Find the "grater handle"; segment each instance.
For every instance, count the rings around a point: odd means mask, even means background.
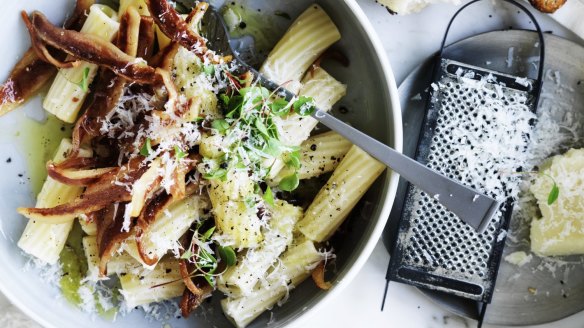
[[[534,103],[537,109],[543,84],[545,55],[545,42],[543,32],[534,15],[524,6],[515,0],[501,0],[516,7],[525,13],[531,20],[535,27],[535,30],[538,35],[539,43],[539,50],[540,50],[537,76],[534,87],[535,96]],[[483,0],[473,0],[462,6],[453,16],[447,26],[446,31],[442,40],[440,48],[436,55],[438,62],[442,58],[448,36],[454,22],[458,15],[462,13],[466,8],[478,2],[485,1]],[[436,70],[439,66],[437,64]]]
[[[500,206],[499,202],[437,172],[414,160],[352,127],[324,111],[318,110],[311,115],[325,125],[340,134],[365,151],[401,175],[405,179],[433,197],[462,220],[470,225],[480,233],[484,231],[493,216],[498,210]]]

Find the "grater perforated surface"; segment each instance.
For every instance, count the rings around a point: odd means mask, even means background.
[[[492,294],[510,212],[512,198],[517,194],[521,176],[517,174],[525,164],[525,154],[534,117],[532,103],[534,98],[530,93],[530,80],[488,71],[449,60],[443,58],[439,82],[432,84],[433,92],[416,157],[423,164],[505,203],[484,232],[480,234],[438,203],[438,198],[450,195],[438,195],[431,197],[413,186],[409,188],[390,269],[391,279],[422,287],[444,291],[475,300],[488,302]]]

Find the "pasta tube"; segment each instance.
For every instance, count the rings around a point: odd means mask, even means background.
[[[297,286],[309,276],[313,267],[322,260],[323,256],[315,247],[312,241],[306,241],[298,245],[289,249],[282,257],[280,266],[275,269],[269,276],[270,282],[265,286],[258,286],[251,295],[237,298],[226,298],[221,301],[222,308],[228,319],[238,327],[245,327],[266,310],[271,308],[279,301],[287,295],[289,290]]]
[[[29,221],[17,245],[25,252],[48,264],[52,264],[56,263],[63,248],[74,221],[59,224],[43,223],[30,220]],[[83,192],[83,188],[79,186],[72,186],[63,184],[54,180],[48,176],[37,198],[36,207],[43,208],[47,208],[70,202],[77,198]],[[70,139],[63,139],[60,144],[53,159],[55,163],[63,161],[65,156],[72,147]],[[80,149],[80,156],[89,158],[92,154],[90,150]]]
[[[256,247],[263,238],[261,230],[262,222],[258,217],[255,208],[248,208],[245,199],[254,194],[254,185],[246,169],[231,169],[227,175],[224,182],[218,179],[212,180],[208,190],[210,199],[212,203],[216,225],[223,234],[230,238],[234,247],[241,248]]]
[[[88,269],[86,278],[91,281],[96,281],[100,279],[99,274],[99,253],[96,236],[85,236],[82,240],[84,251],[88,265]],[[137,270],[142,270],[142,266],[134,260],[131,256],[124,252],[115,255],[107,263],[107,275],[120,274],[128,272],[133,272]]]
[[[294,206],[282,200],[278,200],[275,204],[270,221],[268,230],[265,234],[264,242],[260,247],[248,250],[245,255],[239,259],[237,265],[229,268],[225,273],[220,276],[219,284],[219,288],[226,293],[241,295],[249,295],[258,281],[263,278],[268,270],[291,242],[293,236],[292,234],[295,223],[303,216],[302,208]]]
[[[356,146],[352,146],[347,154],[328,181],[321,189],[307,210],[305,216],[297,225],[298,230],[310,239],[319,242],[327,240],[334,232],[347,216],[362,196],[376,179],[385,170],[385,165],[376,160]]]
[[[296,94],[300,86],[300,81],[302,77],[308,69],[315,61],[327,48],[340,39],[340,33],[335,25],[323,9],[317,5],[313,5],[298,17],[271,52],[259,71],[269,79],[279,84],[283,84],[285,88]]]
[[[173,71],[176,75],[175,80],[176,85],[187,98],[188,102],[189,110],[184,119],[187,120],[194,120],[200,117],[219,117],[217,96],[210,90],[209,85],[208,78],[203,71],[203,62],[192,52],[180,46],[174,58],[173,67]]]
[[[149,257],[161,259],[169,250],[178,248],[178,241],[181,236],[188,231],[193,222],[199,219],[203,211],[209,207],[206,201],[197,195],[194,195],[183,199],[173,204],[164,212],[159,214],[146,232],[141,237],[141,242],[145,252]],[[146,267],[149,267],[142,259],[138,253],[137,246],[135,241],[128,241],[125,247],[126,251],[136,260]]]
[[[121,286],[120,292],[124,297],[127,307],[131,309],[137,306],[170,299],[177,297],[182,295],[185,287],[179,269],[179,261],[174,259],[169,259],[160,262],[152,271],[145,270],[141,274],[125,273],[119,274]]]
[[[73,123],[76,119],[79,111],[88,93],[87,87],[93,80],[97,72],[98,65],[82,62],[79,66],[71,68],[60,69],[48,92],[43,103],[44,109],[53,114],[63,121]],[[119,26],[117,13],[111,8],[107,6],[95,4],[90,7],[90,11],[85,23],[80,32],[94,35],[104,40],[111,41],[117,33]]]
[[[352,143],[334,131],[323,133],[310,138],[301,144],[300,159],[301,164],[298,173],[299,179],[308,179],[326,173],[333,171],[338,165],[348,151],[352,147]],[[292,173],[289,169],[283,169],[274,180],[278,182],[283,178]]]
[[[316,105],[320,110],[327,111],[346,94],[346,86],[338,81],[323,69],[319,67],[309,74],[303,79],[303,86],[300,92],[302,96],[312,97]],[[278,128],[280,138],[283,144],[290,146],[300,146],[302,142],[308,139],[311,133],[317,125],[318,121],[311,117],[304,116],[294,113],[282,119],[276,119],[275,123]],[[273,180],[284,166],[284,162],[279,159],[275,161],[270,161],[271,168],[269,178]]]

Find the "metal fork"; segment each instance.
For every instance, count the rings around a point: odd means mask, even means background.
[[[343,136],[372,156],[398,173],[405,179],[436,199],[448,209],[479,232],[483,231],[499,208],[501,204],[494,199],[478,192],[425,166],[350,126],[324,111],[317,109],[311,115],[327,127]],[[228,31],[221,16],[213,7],[209,7],[201,21],[201,33],[208,40],[207,47],[224,56],[231,55],[236,62],[243,70],[252,72],[257,79],[259,84],[271,91],[278,90],[278,94],[289,100],[297,96],[265,77],[241,59],[237,51],[232,48]]]

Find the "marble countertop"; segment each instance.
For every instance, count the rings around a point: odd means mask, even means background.
[[[383,244],[379,242],[370,258],[353,282],[332,301],[324,306],[316,315],[305,322],[305,327],[335,327],[339,328],[368,327],[422,327],[427,328],[442,327],[455,328],[476,326],[476,322],[464,319],[449,313],[422,295],[417,289],[397,283],[390,283],[384,312],[380,311],[389,256]],[[372,0],[358,0],[380,37],[390,60],[398,85],[406,78],[409,73],[438,49],[447,22],[457,9],[454,5],[438,4],[429,7],[420,13],[406,16],[393,16]],[[476,5],[480,11],[479,16],[461,17],[451,34],[451,40],[458,40],[476,34],[499,28],[533,28],[524,14],[518,14],[516,10],[501,8],[496,1],[485,1]],[[27,328],[40,327],[8,302],[4,296],[0,295],[0,327],[11,328]],[[584,41],[549,17],[533,11],[544,30],[569,39],[584,45]],[[584,312],[554,323],[538,326],[540,328],[557,328],[580,327],[584,325]]]

